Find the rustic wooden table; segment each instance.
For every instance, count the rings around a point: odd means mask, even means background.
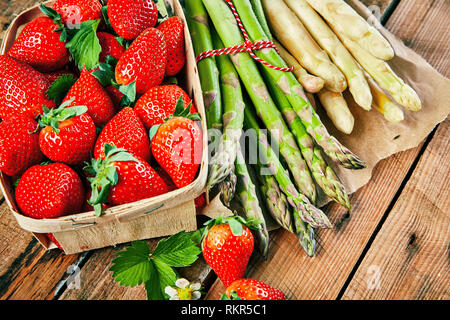
[[[369,184],[351,196],[353,211],[351,219],[335,204],[325,208],[335,226],[334,230],[320,231],[317,236],[319,244],[316,258],[310,259],[300,250],[295,236],[281,230],[271,233],[270,257],[266,262],[252,257],[247,277],[254,277],[275,286],[284,292],[288,299],[450,299],[449,259],[450,255],[450,170],[450,123],[448,119],[435,129],[423,143],[416,148],[395,155],[379,163]],[[115,283],[108,269],[116,252],[123,249],[123,245],[65,257],[58,249],[46,252],[32,236],[20,229],[0,194],[0,299],[146,299],[145,288],[124,288]],[[450,0],[363,0],[365,4],[378,7],[387,28],[430,62],[435,68],[448,77],[450,73],[450,44],[449,40]],[[217,299],[224,289],[204,261],[200,259],[191,267],[180,271],[191,280],[200,279],[208,292],[207,299]],[[25,8],[37,4],[37,0],[0,0],[0,29],[4,32],[13,18]],[[69,286],[72,270],[79,270],[79,286]]]

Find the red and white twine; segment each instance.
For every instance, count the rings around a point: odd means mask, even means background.
[[[206,51],[198,55],[196,59],[198,62],[203,59],[210,57],[221,55],[238,54],[236,53],[248,52],[253,59],[266,66],[275,70],[289,72],[294,70],[294,66],[288,67],[280,67],[274,66],[266,61],[256,56],[253,50],[259,50],[267,48],[273,48],[279,53],[278,49],[274,43],[268,40],[264,40],[256,42],[255,43],[251,42],[242,22],[231,0],[224,0],[230,7],[236,19],[238,25],[242,33],[244,38],[244,42],[243,44],[231,47],[212,50]]]

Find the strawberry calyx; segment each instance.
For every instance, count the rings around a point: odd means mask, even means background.
[[[201,120],[200,115],[199,113],[192,113],[190,112],[192,104],[191,102],[186,108],[184,105],[183,99],[183,95],[181,95],[177,101],[177,102],[174,113],[165,119],[163,123],[155,125],[150,128],[149,132],[150,142],[156,134],[160,126],[171,119],[177,117],[181,117],[189,119],[194,121],[198,121]]]
[[[56,81],[55,80],[46,92],[47,96],[57,104],[61,104],[73,85],[75,84],[77,80],[70,74],[60,76]]]
[[[44,113],[38,116],[38,126],[35,132],[40,128],[44,128],[50,126],[58,135],[60,131],[59,128],[59,124],[64,121],[81,115],[87,112],[88,108],[85,106],[77,106],[67,107],[72,103],[74,99],[72,99],[65,102],[55,109],[51,109],[45,106],[43,108]]]
[[[88,174],[92,176],[87,179],[90,182],[92,191],[91,196],[88,202],[94,209],[97,216],[101,215],[103,211],[103,204],[107,203],[109,195],[110,189],[118,184],[118,175],[116,167],[114,165],[115,162],[126,161],[132,161],[139,162],[131,153],[124,149],[115,147],[114,145],[105,144],[105,159],[92,159],[90,163],[86,162],[84,169]]]
[[[72,57],[80,70],[85,67],[90,70],[96,67],[99,63],[99,59],[102,49],[97,34],[97,30],[101,20],[91,20],[72,25],[65,25],[62,21],[62,17],[57,11],[50,7],[49,7],[42,3],[40,6],[41,11],[48,17],[51,18],[58,27],[54,32],[61,32],[60,41],[64,42]]]
[[[251,230],[261,230],[261,221],[255,218],[244,218],[237,215],[226,217],[222,215],[216,219],[211,219],[204,223],[204,227],[195,231],[192,235],[192,241],[198,244],[201,244],[211,228],[216,225],[228,224],[233,235],[237,237],[241,236],[243,232],[243,227],[244,225]]]
[[[229,296],[225,294],[222,295],[221,300],[243,300],[238,296],[237,291],[233,290],[232,292],[231,290],[230,296]]]
[[[113,86],[121,92],[123,96],[120,102],[120,106],[124,107],[133,105],[136,100],[137,96],[136,89],[136,80],[127,85],[122,85],[118,84],[115,80],[115,69],[118,62],[113,56],[107,55],[105,63],[98,63],[98,69],[92,72],[92,75],[96,77],[103,87]]]

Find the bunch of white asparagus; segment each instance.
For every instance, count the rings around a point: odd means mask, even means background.
[[[355,102],[366,111],[373,107],[384,115],[387,120],[394,123],[402,122],[404,114],[400,106],[412,111],[418,111],[422,108],[418,94],[398,76],[394,72],[386,61],[394,58],[394,51],[390,44],[379,31],[362,18],[352,7],[342,0],[261,0],[271,33],[277,39],[271,39],[276,43],[281,55],[288,65],[295,66],[294,73],[307,92],[316,94],[336,128],[349,135],[353,130],[354,118],[342,93],[348,88]]]

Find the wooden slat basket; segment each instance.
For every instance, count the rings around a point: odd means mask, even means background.
[[[20,213],[14,198],[14,191],[10,177],[0,173],[0,185],[8,205],[19,224],[22,228],[33,233],[43,246],[48,249],[57,248],[54,244],[47,239],[46,233],[53,233],[66,254],[71,254],[127,242],[170,235],[183,230],[192,231],[197,229],[194,199],[205,191],[208,167],[207,132],[203,99],[191,38],[182,8],[178,0],[165,0],[176,16],[178,16],[184,21],[187,58],[182,85],[192,99],[202,118],[203,142],[202,162],[196,179],[188,186],[160,196],[110,208],[104,212],[101,217],[97,217],[94,212],[81,213],[54,219],[37,220],[25,216]],[[36,6],[22,13],[12,22],[5,35],[1,48],[1,54],[5,54],[10,48],[24,26],[37,17],[43,15],[38,6]],[[50,6],[53,1],[49,1],[45,3]]]

